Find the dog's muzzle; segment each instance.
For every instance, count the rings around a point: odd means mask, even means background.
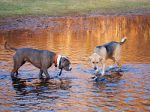
[[[68,68],[64,68],[64,70],[69,71],[73,70],[72,69],[71,67],[66,67]]]
[[[97,70],[97,67],[95,65],[94,70]]]
[[[73,70],[71,69],[73,68],[69,67],[69,71]]]

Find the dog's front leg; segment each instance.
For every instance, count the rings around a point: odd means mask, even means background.
[[[42,79],[43,77],[42,78],[43,70],[40,70],[39,74],[39,78]]]
[[[47,69],[44,69],[43,71],[46,76],[46,79],[50,79],[50,77],[48,73]]]
[[[99,67],[97,65],[95,73],[98,74],[99,72]]]
[[[58,75],[61,76],[62,72],[63,69],[61,69]]]
[[[104,76],[105,72],[105,64],[103,62],[102,66],[102,70],[101,75]]]

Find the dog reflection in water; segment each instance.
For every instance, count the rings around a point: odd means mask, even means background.
[[[14,89],[15,91],[16,89],[17,94],[21,95],[25,95],[31,93],[36,93],[34,94],[40,93],[44,93],[45,90],[51,90],[53,91],[54,89],[59,90],[59,89],[66,90],[72,87],[70,85],[71,81],[68,79],[56,79],[50,80],[44,81],[46,80],[41,80],[34,78],[24,79],[16,77],[15,77],[13,78],[12,79],[12,85]],[[44,86],[44,90],[43,88]]]

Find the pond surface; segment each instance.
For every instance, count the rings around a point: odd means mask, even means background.
[[[0,101],[0,111],[3,112],[38,112],[36,111],[45,112],[65,112],[63,111],[70,112],[120,112],[124,111],[131,112],[150,112],[150,37],[150,16],[109,16],[99,17],[89,17],[61,18],[48,18],[47,22],[48,26],[46,28],[28,29],[23,28],[17,29],[6,30],[4,25],[4,30],[0,29]],[[69,57],[72,63],[73,70],[70,72],[63,71],[61,80],[55,78],[47,82],[43,82],[38,79],[38,75],[39,69],[36,68],[29,63],[27,63],[19,69],[19,78],[11,81],[10,72],[13,66],[13,62],[12,59],[14,52],[5,50],[3,46],[6,40],[8,41],[9,45],[17,48],[26,47],[41,49],[51,50]],[[122,47],[122,57],[121,61],[122,65],[122,72],[112,72],[105,76],[103,80],[96,81],[92,79],[94,71],[89,64],[88,59],[92,52],[95,46],[103,44],[112,41],[120,41],[123,36],[127,36],[127,42]],[[49,74],[54,77],[60,72],[53,67],[49,69]],[[112,61],[107,61],[107,67],[111,65]]]

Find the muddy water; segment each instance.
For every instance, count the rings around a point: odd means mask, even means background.
[[[106,112],[110,111],[119,112],[125,111],[132,112],[150,111],[150,54],[149,50],[150,46],[150,18],[149,14],[144,16],[108,16],[100,17],[96,16],[92,17],[58,18],[43,18],[41,24],[27,24],[34,27],[24,27],[18,24],[18,29],[13,27],[7,30],[5,25],[3,26],[4,30],[1,29],[0,34],[0,102],[0,112],[11,112],[13,111],[22,112],[28,111],[31,112],[42,111],[53,112],[57,111],[62,112],[66,111],[71,112]],[[69,56],[71,60],[73,69],[71,72],[63,72],[61,80],[55,78],[48,82],[43,82],[38,79],[38,72],[40,71],[29,63],[27,63],[19,69],[19,78],[12,81],[9,75],[13,65],[12,58],[14,52],[5,50],[3,46],[6,39],[10,45],[17,48],[24,47],[31,47],[33,48],[50,50]],[[88,62],[88,58],[95,46],[112,41],[120,41],[122,36],[126,36],[128,40],[122,47],[122,72],[109,72],[102,80],[96,81],[90,78],[94,76],[93,71]],[[49,69],[49,73],[53,78],[60,72],[53,67]],[[108,61],[107,66],[113,63]]]

